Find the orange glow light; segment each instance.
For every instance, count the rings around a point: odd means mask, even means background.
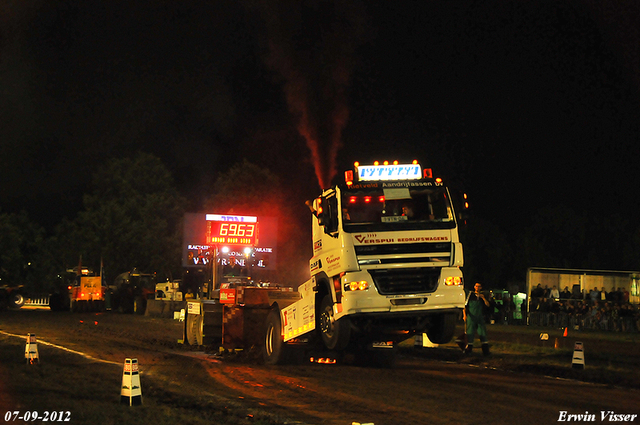
[[[310,362],[321,364],[335,364],[336,362],[336,360],[335,359],[327,358],[318,358],[310,357]]]
[[[412,164],[417,165],[418,164],[418,160],[414,159],[412,163]]]
[[[379,202],[383,203],[385,201],[385,197],[383,196],[379,196],[378,201],[379,199]]]
[[[379,161],[374,161],[374,165],[377,166],[379,165]]]
[[[354,162],[354,167],[358,167],[360,165],[359,162],[355,161],[357,162]]]
[[[383,165],[385,165],[385,166],[389,164],[389,162],[385,160],[384,162],[383,160]]]

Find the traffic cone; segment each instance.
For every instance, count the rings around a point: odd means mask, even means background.
[[[142,404],[141,386],[137,359],[125,359],[121,391],[121,404],[129,404],[130,406]]]
[[[567,337],[568,335],[568,329],[566,326],[564,332],[563,337]]]
[[[25,349],[25,359],[28,364],[39,364],[39,355],[37,347],[36,334],[28,333],[27,337]]]

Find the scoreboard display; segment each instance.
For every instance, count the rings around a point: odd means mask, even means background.
[[[258,240],[258,226],[257,217],[249,216],[235,216],[229,215],[207,214],[206,218],[207,224],[207,228],[206,243],[211,244],[246,245],[256,245]]]
[[[201,213],[185,213],[183,227],[183,244],[182,259],[183,267],[194,268],[200,268],[205,267],[210,263],[215,247],[221,249],[228,248],[236,258],[245,258],[244,248],[251,247],[253,262],[259,269],[270,272],[275,272],[277,263],[278,219],[270,216],[248,216]]]

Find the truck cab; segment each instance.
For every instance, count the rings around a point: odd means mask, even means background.
[[[105,288],[101,274],[96,274],[92,269],[85,267],[75,267],[66,271],[74,277],[68,288],[69,290],[70,308],[72,312],[103,311],[105,308]]]

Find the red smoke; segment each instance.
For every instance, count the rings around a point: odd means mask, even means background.
[[[320,187],[324,189],[330,187],[332,179],[337,174],[336,165],[338,152],[342,146],[342,133],[347,123],[349,115],[347,90],[350,82],[354,51],[363,33],[363,15],[359,7],[338,5],[325,1],[293,1],[274,9],[274,3],[265,2],[264,9],[269,37],[268,45],[269,51],[267,63],[284,77],[284,90],[289,109],[297,120],[297,130],[306,142]]]

